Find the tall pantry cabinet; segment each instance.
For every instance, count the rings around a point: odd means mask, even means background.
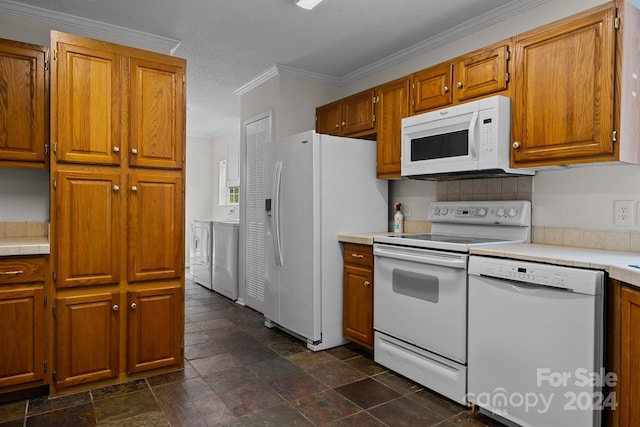
[[[51,75],[51,221],[52,267],[56,294],[54,312],[55,334],[53,383],[56,389],[102,380],[125,379],[130,375],[151,370],[179,368],[183,366],[184,290],[184,236],[185,60],[155,53],[53,31]]]

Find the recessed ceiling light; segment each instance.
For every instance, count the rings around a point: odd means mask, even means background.
[[[313,8],[319,4],[322,0],[296,0],[296,5],[302,8],[309,10],[313,9]]]

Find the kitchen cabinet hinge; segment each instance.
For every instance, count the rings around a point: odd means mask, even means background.
[[[506,52],[506,61],[509,61],[511,59],[510,56],[510,52],[508,49]]]
[[[48,298],[46,294],[44,296],[44,304],[45,308],[47,306]]]
[[[54,142],[53,145],[53,153],[56,154],[57,154],[57,142]]]
[[[55,191],[57,188],[57,178],[54,178],[53,183],[53,187]],[[55,271],[54,273],[54,282],[55,280]]]
[[[376,120],[376,115],[373,115],[373,121],[375,124]]]
[[[186,75],[184,75],[183,74],[182,79],[183,84],[186,83]]]
[[[53,51],[53,60],[56,61],[57,59],[57,51],[55,48]]]
[[[56,382],[57,380],[57,372],[55,371],[53,371],[52,376],[53,381]]]
[[[616,17],[614,20],[614,28],[617,30],[619,30],[621,25],[621,21],[620,17]]]
[[[49,144],[44,144],[45,154],[46,155],[50,154],[49,153]]]
[[[57,316],[57,305],[54,305],[52,309],[52,314],[55,319]]]
[[[48,368],[48,363],[47,359],[44,359],[43,364],[44,372],[47,372]]]
[[[509,82],[510,80],[510,73],[506,72],[508,73],[506,73],[505,82]]]
[[[54,271],[52,275],[53,279],[53,282],[56,283],[57,277],[57,273]]]
[[[614,130],[612,132],[612,141],[615,142],[617,141],[617,132],[618,131]]]
[[[49,62],[50,61],[46,60],[44,62],[44,70],[47,71],[49,70]]]

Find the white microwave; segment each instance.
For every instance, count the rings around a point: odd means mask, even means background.
[[[401,175],[411,178],[424,179],[444,179],[467,178],[483,176],[533,175],[536,171],[525,169],[510,169],[510,98],[502,96],[493,96],[487,98],[417,115],[402,119],[401,164]]]

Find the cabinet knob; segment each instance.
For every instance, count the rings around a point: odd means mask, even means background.
[[[135,155],[138,154],[138,150],[136,148],[132,148],[131,151],[131,153]]]
[[[132,186],[131,189],[132,192],[137,192],[138,189],[137,186]]]
[[[137,307],[137,305],[134,301],[130,306],[132,310],[135,310]]]
[[[119,310],[119,306],[116,304],[115,303],[112,307],[112,309],[115,313],[116,312]]]
[[[449,90],[448,86],[444,86],[443,89],[443,93],[447,93]]]
[[[346,124],[347,123],[343,121],[341,124],[343,125],[341,126],[345,126]]]
[[[363,258],[364,256],[365,255],[354,253],[352,253],[351,256],[355,258]]]
[[[365,281],[364,284],[365,287],[369,287],[371,283],[369,281]]]
[[[458,88],[462,88],[463,85],[462,82],[457,82],[457,86]]]
[[[520,148],[520,144],[521,146],[520,142],[516,141],[514,142],[513,142],[512,146],[515,150],[516,149]]]
[[[341,125],[337,124],[336,123],[335,128],[339,128],[340,126]]]
[[[113,191],[116,192],[120,191],[119,190],[119,186],[118,185],[114,185],[113,187]]]
[[[119,153],[120,152],[120,148],[118,146],[114,146],[113,148],[113,152],[115,153]]]

